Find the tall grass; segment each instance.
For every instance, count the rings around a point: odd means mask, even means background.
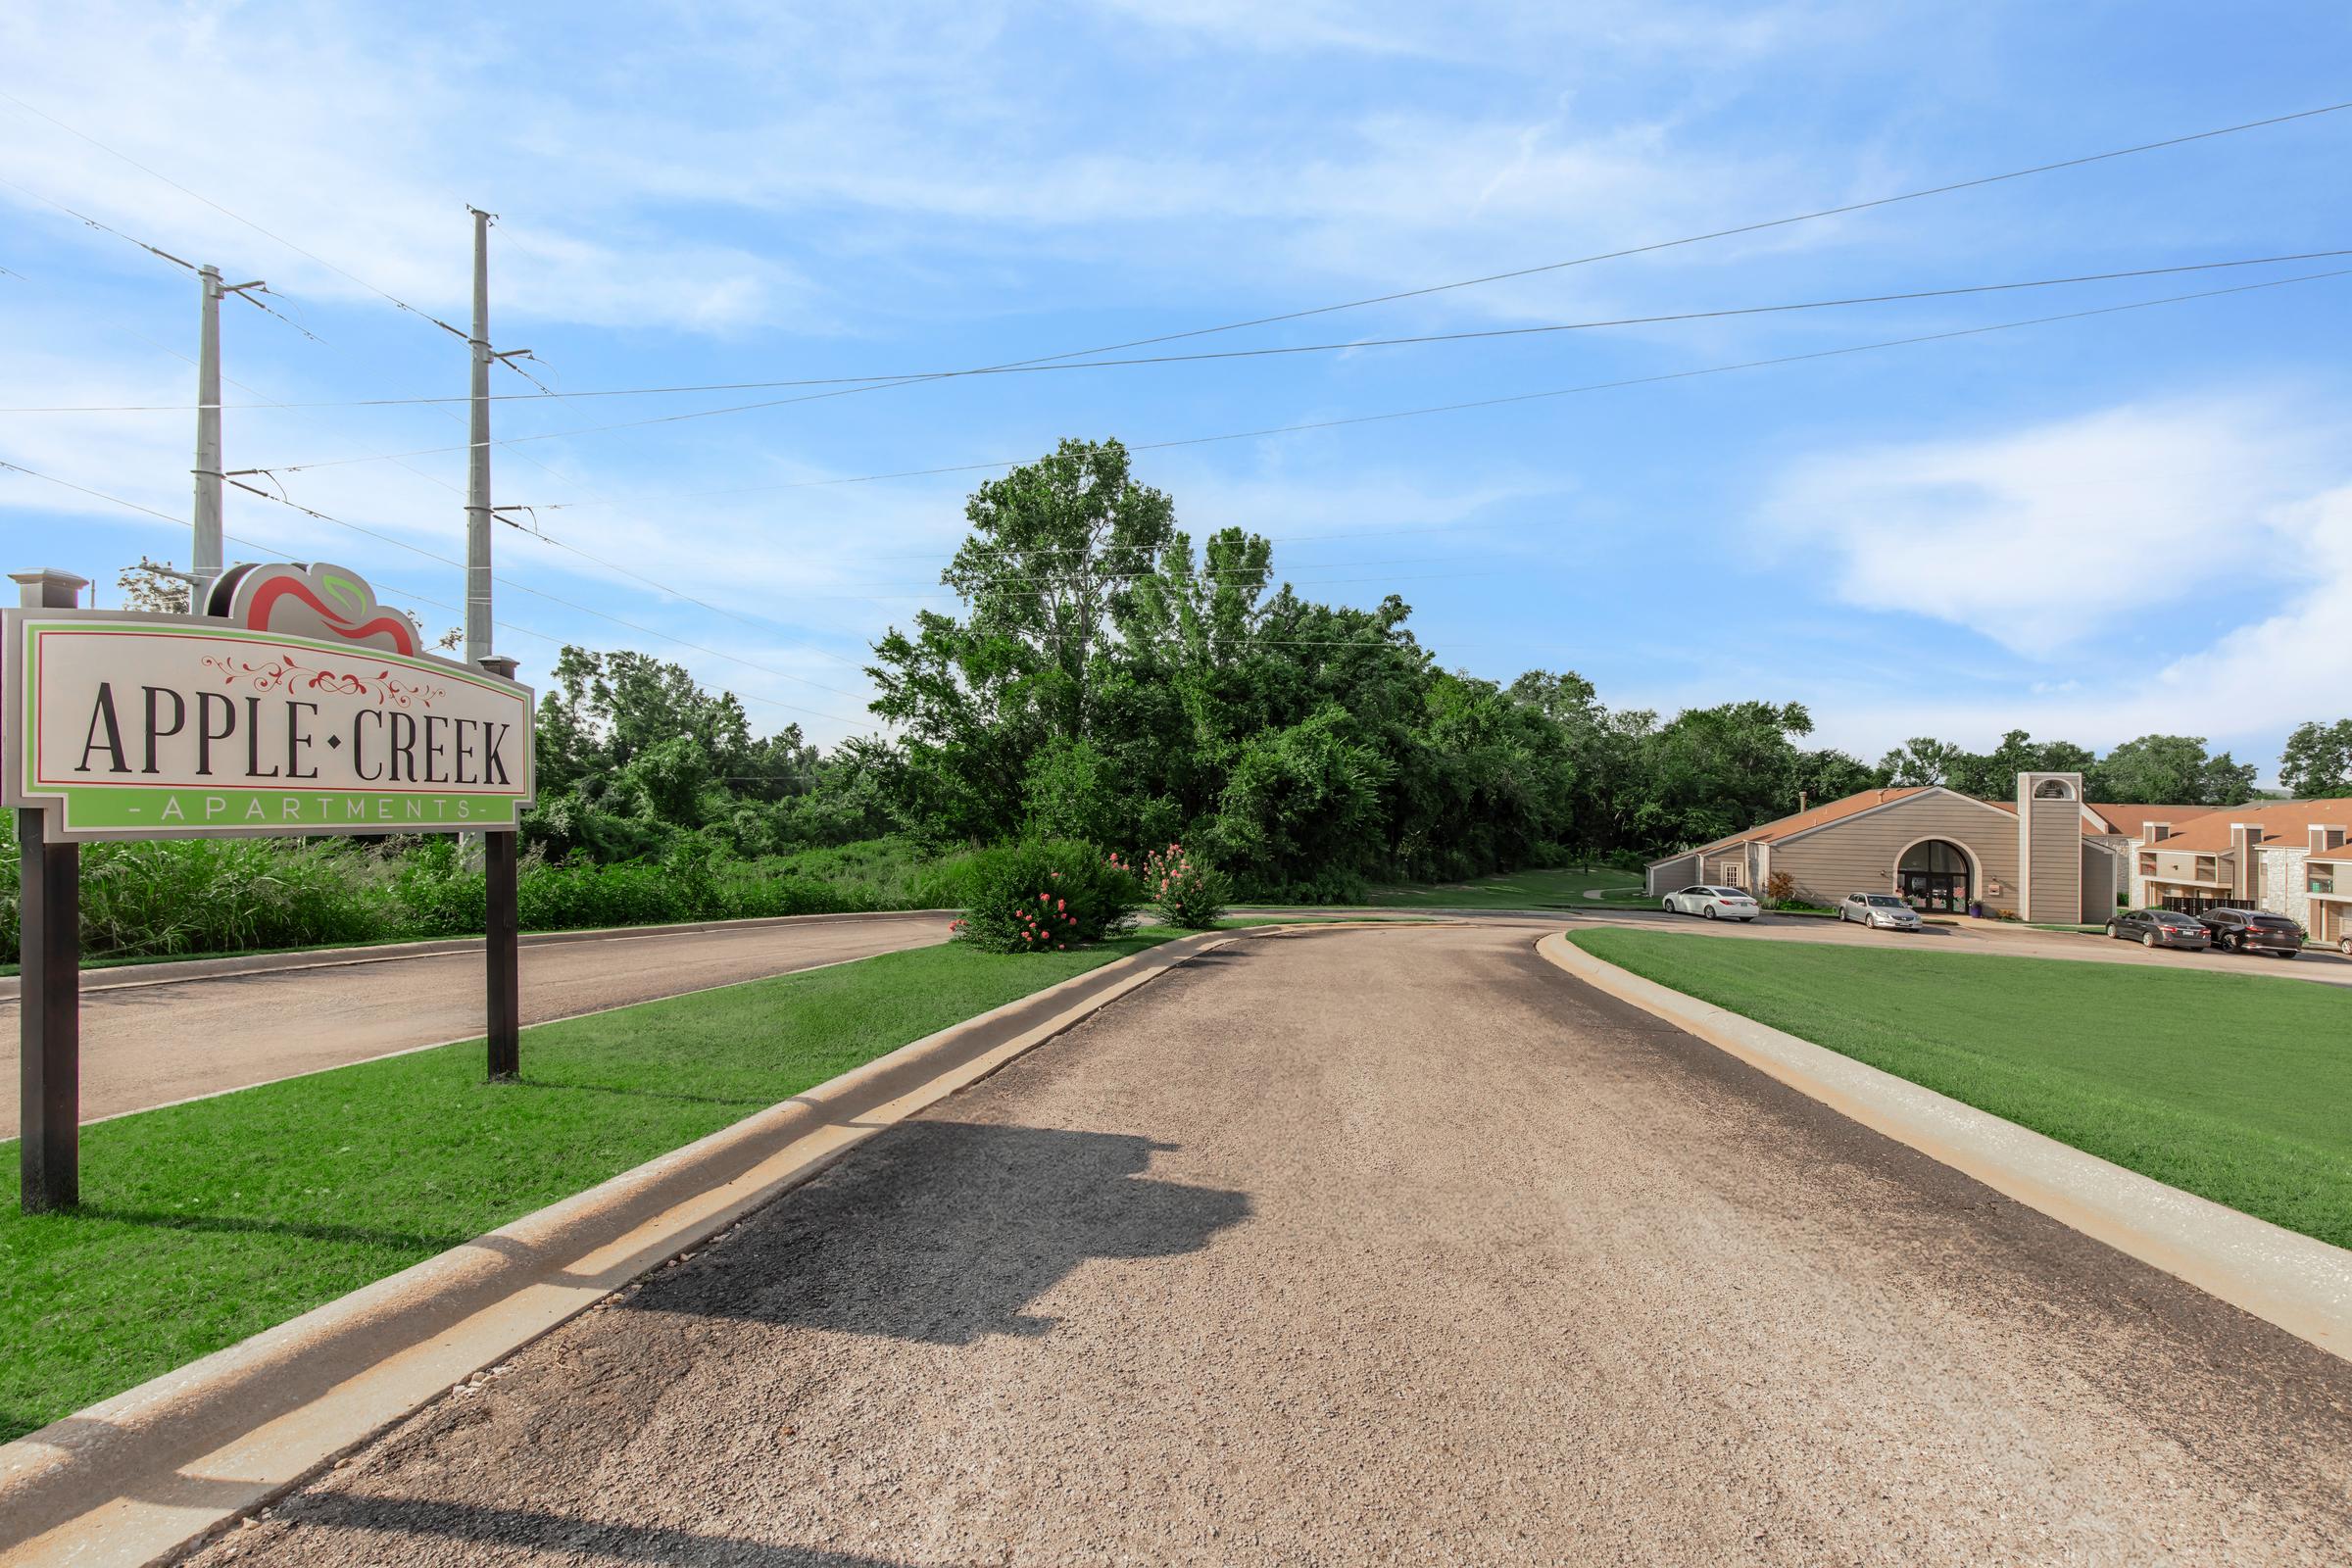
[[[482,930],[485,891],[481,869],[464,864],[453,840],[368,844],[344,840],[220,839],[88,845],[82,850],[82,939],[85,957],[144,957],[467,935]],[[969,858],[935,858],[904,840],[889,839],[747,861],[693,849],[656,863],[551,862],[527,853],[518,879],[518,914],[525,930],[572,929],[808,913],[957,906]],[[11,837],[0,848],[0,959],[15,962],[20,948],[19,847]]]
[[[373,940],[386,934],[399,918],[397,909],[367,853],[348,845],[324,841],[221,839],[95,844],[83,847],[80,896],[83,951],[89,956],[149,956]],[[0,940],[11,962],[19,954],[19,846],[12,837],[0,854]]]

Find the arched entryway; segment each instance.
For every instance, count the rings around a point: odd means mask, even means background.
[[[1965,912],[1973,894],[1973,867],[1967,853],[1953,842],[1932,838],[1915,844],[1901,854],[1896,868],[1896,889],[1905,901],[1921,910],[1953,913]]]

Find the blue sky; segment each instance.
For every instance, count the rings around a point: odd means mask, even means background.
[[[358,566],[433,628],[455,624],[462,554],[463,407],[261,407],[464,394],[464,346],[383,295],[463,321],[472,202],[496,213],[493,333],[560,391],[921,371],[1023,360],[1630,247],[2352,99],[2352,15],[2339,6],[1761,4],[1757,6],[1110,4],[490,9],[469,21],[411,6],[35,6],[0,20],[0,405],[184,405],[192,395],[195,287],[186,274],[55,206],[272,288],[314,338],[232,303],[225,323],[228,466],[272,468],[288,497],[400,545],[231,492],[231,559],[273,552]],[[2100,747],[2151,730],[2203,734],[2271,769],[2288,727],[2352,711],[2351,276],[1936,342],[1464,412],[1138,452],[1195,537],[1236,523],[1274,537],[1278,571],[1318,597],[1369,604],[1393,587],[1444,662],[1484,676],[1574,667],[1619,708],[1802,700],[1826,740],[1870,757],[1918,732],[1986,748],[2009,726]],[[931,602],[975,472],[846,484],[867,475],[1034,457],[1067,434],[1160,443],[1800,355],[2328,270],[2342,261],[1816,312],[1333,353],[972,378],[575,435],[790,392],[501,403],[495,492],[574,550],[502,533],[499,642],[534,678],[562,641],[662,652],[825,744],[863,729],[865,645]],[[1170,346],[1215,350],[1492,328],[1989,283],[2352,247],[2352,112],[1869,212]],[[0,415],[0,459],[184,518],[192,416],[161,412]],[[112,579],[142,553],[185,564],[184,526],[4,471],[0,514],[13,560]],[[618,562],[695,600],[668,596],[586,558]]]

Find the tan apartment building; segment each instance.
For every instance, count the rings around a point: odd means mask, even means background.
[[[2352,846],[2339,839],[2331,848],[2320,848],[2316,843],[2306,850],[2304,887],[2308,917],[2305,922],[2311,940],[2342,949],[2352,938]]]
[[[2352,799],[2262,803],[2211,809],[2187,824],[2162,834],[2144,834],[2132,845],[2131,894],[2134,905],[2170,906],[2192,912],[2218,906],[2260,908],[2295,919],[2317,940],[2333,944],[2344,936],[2346,888],[2352,888],[2343,855],[2347,839],[2352,839]]]
[[[2074,773],[2025,773],[2009,802],[1987,802],[1939,786],[1892,788],[1862,792],[1648,864],[1644,884],[1654,897],[1696,883],[1736,886],[1765,896],[1777,874],[1787,874],[1798,899],[1830,906],[1852,892],[1892,892],[1923,910],[1960,912],[1972,907],[2051,924],[2106,919],[2127,888],[2129,838],[2111,812],[2144,809],[2092,807],[2082,799],[2082,779]],[[2201,808],[2159,808],[2187,820]]]

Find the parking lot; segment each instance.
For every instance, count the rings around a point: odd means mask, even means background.
[[[2013,923],[1957,916],[1934,916],[1917,932],[1872,930],[1830,917],[1765,913],[1750,923],[1628,909],[1575,913],[1575,923],[1656,925],[1738,940],[1780,940],[1857,943],[1878,946],[1932,945],[1936,950],[2119,963],[2148,963],[2234,974],[2286,978],[2352,987],[2352,961],[2333,952],[2307,948],[2298,958],[2177,950],[2151,951],[2098,934],[2045,930]]]

